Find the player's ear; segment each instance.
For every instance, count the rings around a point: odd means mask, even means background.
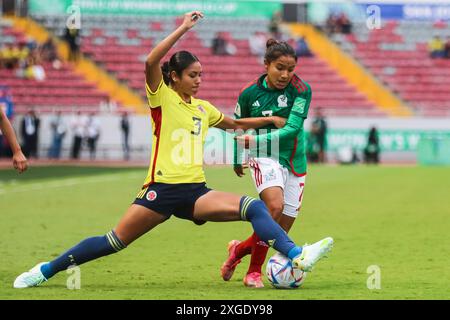
[[[267,73],[270,65],[270,64],[267,60],[264,60],[264,64],[265,70]]]
[[[170,76],[173,82],[176,83],[179,81],[179,78],[176,72],[174,71],[173,70],[170,74]]]

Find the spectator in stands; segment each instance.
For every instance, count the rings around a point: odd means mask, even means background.
[[[220,32],[218,32],[212,42],[212,53],[215,55],[232,55],[236,53],[236,47],[228,42],[225,38],[224,34]]]
[[[312,137],[313,135],[313,141],[318,145],[313,149],[317,150],[317,160],[320,164],[326,162],[326,145],[327,127],[327,123],[320,109],[317,109],[316,116],[312,123],[311,132]]]
[[[447,42],[446,42],[444,50],[445,50],[445,58],[450,59],[450,36],[448,37],[447,38]]]
[[[351,22],[345,13],[341,13],[338,18],[337,20],[338,30],[340,33],[347,34],[351,34],[352,30],[352,24]]]
[[[50,37],[48,37],[48,38],[39,48],[39,55],[42,61],[51,63],[54,69],[60,69],[61,65],[61,61],[58,58],[56,47],[54,40]]]
[[[249,39],[249,44],[250,52],[254,55],[262,58],[265,54],[266,49],[267,37],[265,33],[264,32],[256,31]]]
[[[79,33],[79,29],[73,28],[66,28],[64,38],[67,43],[68,43],[69,47],[69,61],[75,62],[78,61],[80,49],[80,42],[81,42]]]
[[[67,127],[62,116],[60,111],[58,111],[53,118],[50,123],[52,134],[52,142],[51,146],[49,150],[49,158],[54,159],[59,159],[61,154],[62,143],[67,131]]]
[[[95,114],[90,114],[88,120],[87,119],[86,132],[87,142],[91,160],[95,160],[96,154],[97,143],[100,136],[100,124],[99,120],[95,117]]]
[[[33,79],[37,81],[44,81],[46,78],[46,73],[44,67],[40,64],[40,59],[36,50],[29,55],[24,65],[21,65],[21,69],[19,73],[20,75],[18,76],[28,79]]]
[[[275,11],[273,14],[269,23],[269,27],[268,27],[270,34],[271,32],[271,37],[279,41],[282,40],[281,25],[283,21],[283,19],[281,11]]]
[[[122,143],[124,155],[124,160],[128,161],[130,158],[129,134],[130,132],[130,123],[128,115],[128,112],[125,111],[122,115],[120,125],[122,133]]]
[[[82,143],[85,136],[85,131],[87,119],[82,114],[79,110],[73,120],[72,119],[71,127],[74,133],[73,142],[71,150],[71,158],[74,159],[79,159],[81,150],[82,148]]]
[[[326,24],[325,29],[327,34],[330,35],[338,32],[338,18],[336,14],[333,13],[329,15],[326,21]]]
[[[297,57],[312,57],[313,55],[310,50],[305,38],[306,37],[302,37],[298,39],[295,44],[295,48]]]
[[[430,40],[428,44],[428,48],[429,52],[431,58],[443,58],[445,53],[444,51],[445,47],[444,43],[440,37],[438,36],[434,36],[433,39]]]
[[[27,158],[38,158],[38,140],[39,134],[40,120],[36,114],[35,109],[29,109],[27,113],[22,120],[21,125],[21,130],[20,130],[24,146],[23,147],[24,153]]]
[[[380,148],[379,143],[378,132],[376,128],[372,127],[369,132],[368,141],[366,146],[364,150],[364,161],[367,163],[379,164],[379,158]]]
[[[2,65],[6,68],[10,70],[11,70],[15,69],[18,65],[18,60],[20,53],[18,47],[14,45],[11,43],[7,43],[1,50],[1,55]]]

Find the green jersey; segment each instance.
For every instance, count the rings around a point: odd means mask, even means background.
[[[279,90],[267,88],[264,84],[266,73],[248,85],[241,91],[235,111],[235,118],[241,118],[271,116],[277,116],[287,118],[286,126],[278,130],[273,124],[256,130],[256,147],[250,151],[253,157],[267,156],[275,159],[294,174],[300,176],[306,173],[305,137],[303,123],[307,116],[309,109],[312,94],[310,85],[305,82],[296,75],[294,75],[291,81],[285,89]],[[235,143],[234,163],[238,164],[242,163],[242,149],[238,148],[237,143]]]

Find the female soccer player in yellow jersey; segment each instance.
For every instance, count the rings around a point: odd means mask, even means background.
[[[9,145],[13,153],[13,165],[16,170],[20,173],[24,172],[28,168],[27,160],[23,153],[15,135],[14,130],[9,121],[1,107],[0,110],[0,129]]]
[[[306,155],[304,146],[305,142],[303,126],[304,121],[307,117],[311,99],[311,86],[296,75],[297,56],[293,48],[287,43],[270,39],[267,43],[267,49],[265,55],[265,64],[266,72],[248,85],[241,91],[235,113],[237,119],[267,115],[274,115],[288,118],[287,124],[282,129],[278,130],[272,125],[257,129],[257,136],[248,136],[244,135],[237,137],[237,141],[245,141],[250,145],[260,146],[258,150],[251,150],[249,165],[253,181],[260,196],[268,208],[272,216],[286,232],[290,230],[301,206],[306,175]],[[244,284],[249,287],[259,288],[263,287],[261,269],[268,251],[268,247],[255,233],[244,241],[232,240],[228,245],[229,257],[221,268],[222,277],[226,281],[230,280],[237,265],[245,255],[251,254],[250,266],[244,279]],[[240,177],[244,174],[236,142],[234,171]],[[265,148],[266,144],[278,143],[277,153],[272,154],[265,152],[259,152],[263,149],[269,151],[273,148]],[[268,134],[267,130],[275,130]]]
[[[277,223],[271,217],[263,201],[244,196],[212,190],[206,187],[201,161],[194,161],[203,158],[203,143],[208,127],[213,126],[223,129],[266,125],[268,119],[253,119],[237,121],[226,117],[207,101],[194,98],[201,83],[202,66],[194,55],[185,51],[175,53],[164,67],[164,75],[161,69],[160,61],[174,45],[178,39],[196,24],[203,16],[202,12],[196,11],[185,14],[183,23],[151,51],[146,60],[146,87],[153,125],[152,154],[149,172],[142,189],[133,203],[115,228],[104,236],[93,237],[84,240],[51,262],[39,263],[29,271],[20,275],[14,282],[14,288],[25,288],[39,285],[57,273],[73,265],[78,265],[119,251],[125,248],[135,240],[169,218],[172,214],[178,217],[191,220],[199,224],[209,221],[221,222],[242,220],[249,221],[260,238],[291,259],[295,267],[307,271],[331,248],[333,240],[329,238],[310,246],[296,246]],[[179,157],[174,150],[180,147],[180,142],[173,144],[177,137],[187,137],[187,144],[193,151],[192,157]]]

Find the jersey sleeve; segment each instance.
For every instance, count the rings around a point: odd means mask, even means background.
[[[273,131],[269,133],[256,136],[257,141],[257,145],[261,146],[266,144],[270,141],[281,141],[287,139],[294,139],[298,134],[302,130],[304,121],[307,117],[308,112],[311,100],[311,90],[308,85],[308,90],[301,95],[297,96],[295,100],[287,121],[285,126],[279,130]]]
[[[147,83],[145,83],[146,90],[146,94],[148,99],[149,105],[150,108],[154,108],[162,106],[164,100],[170,92],[168,87],[164,82],[162,78],[161,81],[158,86],[157,90],[153,93]]]
[[[209,124],[208,122],[209,127],[213,127],[220,123],[224,118],[224,114],[221,112],[214,106],[210,103],[206,101],[204,101],[204,107],[207,112]]]

